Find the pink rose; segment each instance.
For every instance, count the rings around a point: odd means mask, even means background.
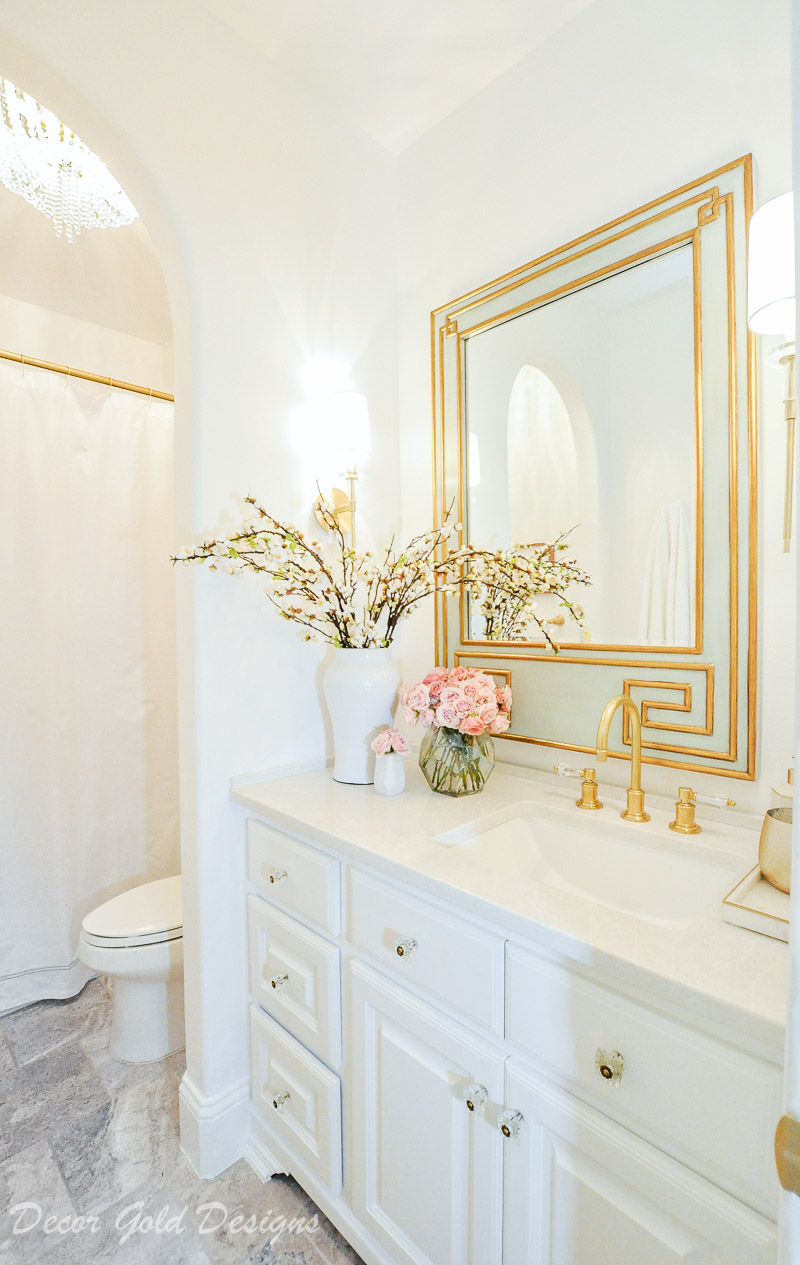
[[[512,692],[510,686],[506,685],[501,692],[501,701],[502,705],[506,710],[510,710],[512,705]]]
[[[481,706],[477,713],[483,721],[488,727],[498,714],[498,707],[493,703],[488,703]]]
[[[405,701],[408,706],[416,712],[423,712],[428,708],[430,696],[428,687],[423,683],[418,683],[411,688],[408,693]]]
[[[471,715],[464,718],[461,723],[460,729],[463,734],[473,736],[479,736],[484,733],[486,727],[484,722],[479,716]]]
[[[442,689],[440,699],[441,703],[449,707],[456,708],[462,697],[462,692],[457,684],[448,685]]]
[[[379,756],[387,754],[391,748],[392,744],[392,731],[389,729],[383,729],[371,743],[372,750]]]
[[[489,732],[492,734],[499,734],[505,732],[510,727],[510,720],[507,713],[501,711],[489,725]]]
[[[479,697],[480,691],[478,683],[472,679],[464,682],[462,689],[462,691],[465,697],[476,702]]]
[[[436,719],[439,726],[450,728],[458,728],[460,720],[458,713],[452,708],[444,704],[440,704],[436,714]]]
[[[432,727],[435,723],[436,714],[433,708],[430,708],[420,715],[420,721],[424,727],[428,728]]]
[[[459,666],[450,673],[450,679],[455,682],[467,679],[475,670]]]
[[[431,686],[444,680],[449,676],[449,669],[443,667],[439,667],[430,671],[423,679],[424,684]]]
[[[384,735],[389,739],[389,749],[399,754],[406,754],[409,749],[409,744],[405,736],[397,728],[390,728],[384,731]]]
[[[469,715],[473,710],[473,702],[468,698],[461,695],[455,705],[455,710],[461,717]]]
[[[408,705],[403,705],[401,709],[401,714],[403,719],[406,724],[411,725],[415,724],[417,720],[417,716]]]

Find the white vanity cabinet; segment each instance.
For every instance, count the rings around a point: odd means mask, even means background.
[[[517,1137],[506,1144],[504,1265],[729,1265],[776,1265],[775,1229],[763,1218],[617,1124],[542,1078],[535,1070],[512,1059],[507,1064],[506,1097],[524,1119]]]
[[[780,1105],[780,1069],[703,1025],[702,1007],[689,1002],[687,1023],[645,1004],[620,981],[610,981],[531,941],[505,935],[501,916],[480,917],[416,884],[410,870],[401,882],[367,861],[312,844],[251,818],[248,828],[252,1141],[248,1157],[264,1176],[288,1170],[305,1187],[368,1265],[776,1265],[777,1180],[769,1154]]]
[[[349,1182],[354,1211],[396,1265],[502,1265],[503,1140],[494,1122],[484,1114],[482,1094],[490,1104],[502,1098],[505,1059],[502,1050],[358,962],[351,963],[351,1004],[350,1117],[348,1124]]]

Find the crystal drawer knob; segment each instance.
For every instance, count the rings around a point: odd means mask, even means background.
[[[287,877],[287,871],[284,869],[273,869],[268,872],[268,880],[271,885],[276,885],[282,883]]]
[[[511,1109],[505,1109],[499,1115],[497,1121],[498,1127],[505,1138],[511,1139],[515,1139],[519,1137],[524,1121],[523,1115],[518,1111]]]
[[[283,972],[274,972],[270,978],[270,984],[273,990],[280,991],[288,982],[289,977],[287,973]]]
[[[617,1087],[621,1084],[624,1070],[624,1059],[621,1052],[598,1048],[595,1057],[595,1066],[604,1080]]]
[[[410,957],[417,946],[417,942],[415,938],[409,937],[398,936],[395,942],[395,951],[398,957],[402,959],[407,959]]]
[[[290,1098],[290,1093],[287,1091],[280,1091],[272,1094],[272,1107],[278,1111],[282,1111],[286,1104]]]
[[[465,1100],[468,1110],[482,1116],[484,1113],[488,1098],[488,1092],[485,1086],[475,1083],[468,1086],[465,1092]]]

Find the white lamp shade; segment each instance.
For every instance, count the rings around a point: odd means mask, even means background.
[[[793,193],[789,192],[769,201],[757,210],[750,222],[748,248],[748,292],[747,301],[748,323],[750,329],[758,333],[783,335],[787,341],[795,341],[796,310],[794,201]]]
[[[334,448],[345,453],[349,462],[355,464],[370,454],[371,450],[368,404],[366,397],[362,394],[354,392],[339,392],[330,396],[328,409],[329,441]]]

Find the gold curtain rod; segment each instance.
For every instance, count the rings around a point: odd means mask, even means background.
[[[47,361],[0,349],[0,358],[24,365],[55,372],[119,389],[158,399],[174,402],[174,395],[146,387],[81,370],[69,366]]]

